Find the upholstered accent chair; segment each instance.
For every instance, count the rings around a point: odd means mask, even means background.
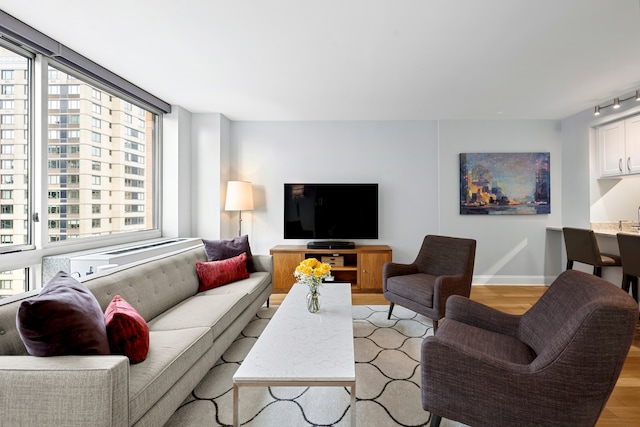
[[[559,275],[536,303],[523,315],[507,314],[468,299],[454,296],[447,302],[446,319],[434,336],[426,337],[422,345],[422,407],[432,413],[431,427],[438,426],[442,417],[477,427],[488,426],[560,426],[575,427],[595,425],[615,385],[632,342],[638,318],[638,304],[617,286],[596,276],[576,270],[567,270]]]
[[[593,230],[580,228],[564,227],[563,230],[567,259],[567,270],[572,269],[575,261],[591,265],[593,266],[593,274],[600,277],[602,276],[602,267],[613,266],[621,266],[621,258],[615,254],[601,253]]]
[[[410,264],[386,263],[383,267],[383,292],[385,297],[390,303],[388,316],[390,319],[395,303],[423,315],[433,320],[434,330],[438,328],[438,321],[444,317],[447,298],[452,295],[457,295],[469,297],[470,293],[475,257],[476,241],[472,239],[432,235],[427,235],[414,262]]]

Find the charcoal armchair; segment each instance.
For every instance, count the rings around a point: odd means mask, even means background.
[[[432,235],[427,235],[414,262],[410,264],[386,263],[383,267],[383,294],[390,303],[388,315],[390,319],[395,303],[421,314],[433,320],[434,330],[437,329],[439,320],[444,317],[447,298],[452,295],[460,295],[468,298],[470,294],[475,257],[476,241],[472,239]]]
[[[575,427],[595,425],[617,381],[634,336],[638,315],[637,302],[617,286],[598,277],[581,271],[568,270],[560,274],[538,301],[523,315],[506,314],[465,298],[452,296],[447,303],[446,319],[435,335],[425,338],[422,345],[421,385],[423,407],[432,413],[431,427],[438,426],[442,417],[476,427],[489,426],[560,426]]]

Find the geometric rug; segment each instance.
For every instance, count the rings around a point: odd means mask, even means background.
[[[420,387],[420,346],[425,336],[433,334],[432,320],[396,305],[392,318],[387,320],[388,306],[352,306],[355,350],[357,427],[413,426],[429,426],[430,414],[422,409]],[[323,426],[350,426],[350,389],[346,387],[243,387],[241,391],[239,412],[241,425],[250,427]],[[168,421],[165,427],[188,426],[232,426],[233,391],[231,378],[277,309],[277,306],[263,306],[252,320]],[[457,427],[464,425],[443,419],[441,427]]]

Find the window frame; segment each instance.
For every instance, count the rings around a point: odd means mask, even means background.
[[[68,66],[64,63],[34,50],[16,46],[6,39],[1,37],[0,46],[30,59],[28,72],[31,77],[28,96],[29,102],[27,115],[29,136],[27,145],[29,168],[29,195],[28,217],[30,242],[25,245],[9,245],[0,249],[0,259],[8,270],[26,268],[28,273],[29,290],[42,286],[41,279],[41,257],[65,253],[86,250],[162,237],[162,193],[163,189],[162,174],[163,120],[164,114],[172,110],[168,104],[162,109],[146,102],[142,98],[135,98],[124,91],[117,90],[114,86],[105,84],[80,70]],[[153,192],[149,195],[154,198],[152,218],[153,228],[147,230],[125,231],[113,234],[50,242],[47,234],[48,216],[48,191],[47,180],[49,95],[48,91],[49,65],[74,77],[79,78],[102,92],[120,97],[127,105],[131,104],[152,113],[153,121],[150,125],[153,133],[153,171],[149,178],[153,184]],[[77,148],[78,144],[68,144],[70,154],[72,145]],[[162,101],[148,94],[149,99]]]

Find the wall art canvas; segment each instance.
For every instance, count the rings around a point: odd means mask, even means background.
[[[550,153],[460,153],[460,214],[467,215],[471,214],[510,215],[549,214],[551,209],[550,200]]]

